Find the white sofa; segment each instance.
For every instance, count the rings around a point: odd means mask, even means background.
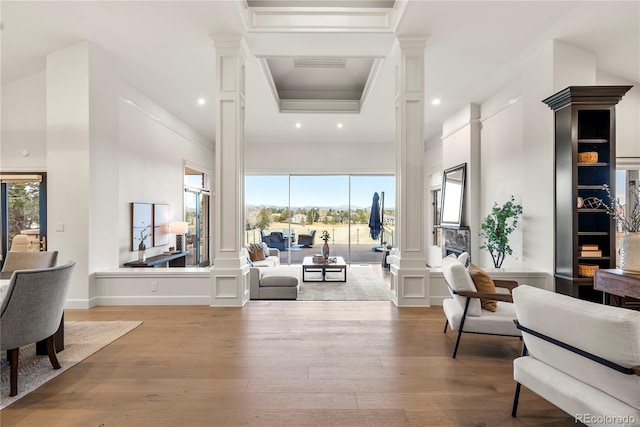
[[[567,296],[524,285],[513,290],[514,305],[526,348],[522,356],[514,361],[514,377],[516,384],[512,415],[516,415],[521,384],[574,417],[578,421],[590,426],[640,426],[640,312],[583,301]]]
[[[250,300],[296,300],[299,292],[299,281],[297,277],[293,272],[291,268],[285,267],[263,268],[251,267],[249,276],[250,280]]]
[[[251,264],[254,267],[276,267],[280,265],[280,250],[276,248],[268,248],[269,255],[264,260],[258,261],[252,261]],[[249,254],[246,247],[242,249],[245,251],[245,255],[249,260]]]
[[[278,268],[280,265],[280,250],[276,248],[268,248],[269,256],[263,260],[250,262],[250,271],[249,275],[250,285],[250,299],[254,300],[297,299],[299,291],[299,282],[296,276],[291,274],[291,268]],[[244,248],[245,256],[250,259],[247,248]]]

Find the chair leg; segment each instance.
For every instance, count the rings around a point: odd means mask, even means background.
[[[512,410],[512,417],[516,417],[517,410],[518,406],[519,397],[521,385],[520,383],[516,382],[516,386],[514,396]]]
[[[447,332],[447,328],[449,324],[448,321],[448,319],[446,319],[446,320],[443,333],[446,333]]]
[[[7,355],[11,365],[10,372],[10,396],[17,396],[18,368],[18,364],[19,348],[15,348],[17,349],[12,349],[7,351]]]
[[[462,332],[461,328],[458,332],[458,333],[454,349],[453,353],[452,358],[455,358],[456,356],[460,341]]]
[[[54,339],[54,335],[52,335],[46,339],[47,351],[48,356],[51,363],[54,369],[60,369],[61,367],[58,360],[56,355]]]
[[[463,314],[459,327],[456,342],[453,353],[452,358],[455,358],[457,353],[458,348],[463,330],[463,327],[465,322],[466,316],[471,299],[471,298],[467,297]]]

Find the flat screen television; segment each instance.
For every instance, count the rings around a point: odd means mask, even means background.
[[[464,204],[464,196],[466,169],[466,163],[445,170],[443,174],[443,186],[441,214],[441,221],[440,225],[443,227],[461,227]]]

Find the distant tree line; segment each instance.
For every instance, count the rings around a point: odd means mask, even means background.
[[[321,208],[297,208],[293,211],[286,207],[262,207],[252,214],[247,213],[247,220],[246,229],[251,229],[256,228],[263,229],[267,229],[271,223],[288,223],[290,219],[294,219],[297,216],[303,216],[296,221],[296,223],[309,224],[320,223],[329,225],[334,224],[347,224],[349,221],[349,211],[345,209]],[[351,210],[351,224],[369,224],[370,209],[358,208]],[[385,215],[393,215],[393,210],[385,209]]]

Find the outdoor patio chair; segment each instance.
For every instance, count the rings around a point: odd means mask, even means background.
[[[295,241],[295,230],[293,229],[284,228],[283,230],[283,234],[284,238],[289,240],[289,244],[293,244]]]
[[[2,269],[2,273],[11,273],[17,270],[37,269],[42,268],[54,267],[57,261],[58,251],[40,252],[7,252],[5,260]]]
[[[271,248],[276,248],[283,251],[287,249],[287,241],[281,232],[273,232],[267,236],[262,236],[262,242],[268,243],[267,246]]]
[[[311,247],[315,244],[314,243],[316,231],[315,229],[309,232],[309,234],[299,234],[298,239],[298,244],[302,246],[303,247]]]
[[[19,234],[14,236],[10,247],[10,251],[15,252],[24,252],[29,251],[29,241],[28,236],[23,234]]]

